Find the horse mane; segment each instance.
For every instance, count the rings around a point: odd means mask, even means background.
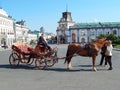
[[[98,39],[92,42],[91,42],[94,46],[95,44],[95,47],[99,50],[102,48],[106,41],[106,38],[100,38],[102,39]]]
[[[99,38],[101,39],[97,39],[93,41],[91,42],[93,43],[97,43],[95,42],[100,43],[107,40],[106,39],[106,38]]]

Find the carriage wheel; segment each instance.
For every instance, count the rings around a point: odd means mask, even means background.
[[[54,53],[54,55],[49,58],[51,59],[46,58],[45,61],[46,66],[50,67],[53,66],[57,61],[58,63],[57,54],[57,49]]]
[[[33,62],[35,58],[31,58],[29,62],[29,63],[26,64],[31,65]]]
[[[9,61],[10,65],[16,66],[19,65],[19,57],[17,53],[12,53],[9,57]]]
[[[53,59],[52,58],[48,59],[50,58],[46,58],[45,61],[46,66],[49,67],[53,66],[55,64]]]
[[[35,66],[39,69],[41,70],[45,68],[46,66],[45,61],[44,63],[44,59],[40,58],[36,58],[35,62]]]

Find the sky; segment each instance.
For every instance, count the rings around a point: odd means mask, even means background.
[[[54,33],[56,34],[56,30],[58,26],[58,22],[62,16],[62,12],[66,12],[66,8],[70,13],[71,11],[72,18],[74,22],[79,23],[99,22],[120,22],[120,0],[0,0],[0,7],[7,12],[8,15],[12,16],[15,20],[16,23],[16,21],[25,20],[26,26],[31,30],[40,30],[40,27],[44,27],[45,31],[45,32]]]

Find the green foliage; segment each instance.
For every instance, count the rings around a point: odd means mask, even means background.
[[[102,38],[106,38],[106,35],[102,34],[101,33],[98,37],[98,39]]]
[[[30,45],[34,45],[35,44],[35,40],[31,40],[30,43]]]
[[[120,48],[120,44],[118,44],[114,46],[116,47],[114,48]]]
[[[99,38],[106,38],[112,41],[113,44],[120,44],[120,36],[117,36],[113,34],[101,34],[101,35],[97,37]]]

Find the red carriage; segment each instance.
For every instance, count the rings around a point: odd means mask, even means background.
[[[51,51],[47,50],[47,49],[40,45],[36,45],[36,46],[37,47],[33,48],[30,46],[26,44],[22,43],[18,42],[20,43],[16,43],[12,45],[12,52],[9,57],[9,61],[10,65],[14,66],[18,66],[20,63],[23,64],[30,65],[34,63],[35,63],[35,67],[37,67],[39,69],[44,69],[45,67],[49,67],[54,65],[58,60],[57,55],[57,48],[53,48],[53,50]]]

